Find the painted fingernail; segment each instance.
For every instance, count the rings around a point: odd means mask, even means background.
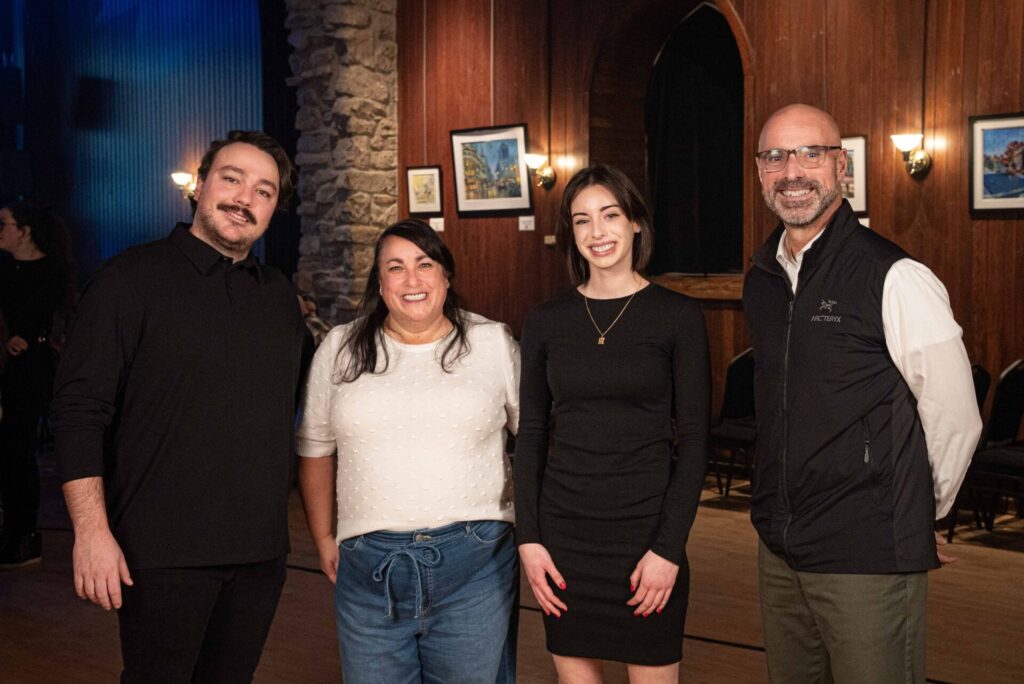
[[[558,585],[560,589],[565,590],[566,586],[567,585],[563,582],[560,582]]]
[[[635,585],[631,583],[630,585],[630,589],[631,591],[635,591],[636,589]]]
[[[659,608],[655,611],[659,614],[663,613],[662,612],[662,608]]]

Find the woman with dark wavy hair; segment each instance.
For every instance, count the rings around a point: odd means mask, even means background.
[[[356,320],[333,329],[318,349],[310,369],[303,420],[299,430],[300,484],[308,521],[324,573],[335,583],[335,603],[343,676],[345,684],[426,681],[490,684],[514,680],[518,571],[512,529],[511,470],[504,448],[506,431],[514,433],[518,423],[518,348],[506,326],[462,310],[453,287],[455,265],[450,251],[428,225],[408,219],[386,229],[377,242],[366,291]],[[337,499],[337,524],[332,531],[332,506]]]
[[[0,402],[2,406],[0,425],[0,499],[4,512],[3,530],[0,534],[0,568],[13,568],[38,562],[41,557],[41,542],[37,527],[40,491],[36,458],[38,421],[46,411],[51,398],[55,364],[51,335],[55,314],[70,302],[71,269],[66,228],[50,211],[17,201],[0,209],[0,250],[13,257],[0,266],[0,316],[6,321],[7,333],[4,345],[6,368],[0,376]]]
[[[677,682],[689,581],[685,545],[697,508],[705,467],[709,405],[709,361],[704,322],[699,306],[689,298],[651,283],[642,274],[653,245],[649,213],[638,190],[622,172],[604,165],[593,165],[574,174],[563,195],[557,234],[575,287],[534,309],[527,317],[522,337],[521,425],[515,456],[517,538],[523,571],[543,612],[547,640],[561,683],[586,684],[601,682],[602,660],[625,662],[632,684]]]

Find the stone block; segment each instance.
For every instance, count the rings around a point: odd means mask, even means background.
[[[377,125],[375,132],[377,136],[385,137],[390,136],[397,136],[398,130],[398,126],[397,119],[389,117],[380,120]]]
[[[328,152],[330,148],[330,133],[323,131],[316,132],[305,132],[300,135],[297,144],[297,152],[307,152],[311,153],[324,152]]]
[[[315,200],[318,204],[331,202],[335,201],[337,188],[333,183],[320,185],[316,185],[315,196]]]
[[[340,5],[330,5],[324,8],[323,19],[325,24],[334,25],[340,25],[356,27],[365,27],[369,25],[371,17],[369,10],[359,7]]]
[[[379,43],[376,49],[373,63],[377,70],[387,72],[394,72],[396,68],[397,54],[397,42],[389,41]]]
[[[320,247],[320,242],[319,237],[312,235],[304,235],[300,238],[299,245],[299,255],[310,255],[319,253]]]
[[[373,120],[380,119],[388,114],[387,108],[377,102],[361,97],[342,96],[337,98],[334,102],[332,109],[333,113],[346,115]]]
[[[380,192],[386,189],[389,174],[377,171],[363,171],[356,169],[350,169],[341,181],[341,186],[351,189],[372,193]]]
[[[295,164],[301,167],[312,166],[322,164],[327,164],[331,159],[331,154],[326,152],[314,153],[308,153],[298,152],[295,157]]]
[[[351,242],[358,245],[369,245],[374,246],[379,236],[384,231],[381,227],[369,225],[353,225],[349,227],[349,233]]]
[[[353,134],[366,135],[373,134],[378,125],[372,119],[344,117],[345,125],[343,129],[339,128]]]
[[[369,144],[370,148],[375,151],[390,150],[397,150],[397,138],[393,136],[382,136],[376,135],[370,139]]]
[[[322,109],[306,106],[299,109],[296,116],[295,128],[303,132],[314,131],[324,126],[323,118],[324,112]]]
[[[370,164],[372,168],[383,170],[393,170],[397,168],[397,153],[393,151],[370,152]]]

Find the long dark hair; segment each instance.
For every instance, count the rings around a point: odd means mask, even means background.
[[[556,240],[566,256],[568,270],[574,286],[588,281],[590,274],[589,264],[576,247],[573,230],[571,206],[577,195],[586,188],[595,185],[600,185],[612,194],[628,220],[637,224],[640,232],[634,236],[632,251],[632,269],[640,273],[649,262],[653,248],[653,231],[649,211],[641,194],[633,182],[622,172],[616,168],[605,164],[595,164],[579,170],[570,180],[563,193],[556,232]]]
[[[379,237],[375,247],[373,264],[369,273],[366,290],[359,306],[357,319],[353,322],[351,330],[339,349],[335,362],[334,383],[339,384],[356,381],[363,373],[380,374],[386,372],[390,361],[384,341],[384,323],[389,312],[380,292],[380,259],[383,243],[390,237],[402,238],[414,244],[431,259],[441,265],[449,282],[442,313],[454,326],[439,361],[444,372],[449,372],[454,363],[470,352],[466,331],[467,323],[454,287],[455,265],[451,252],[431,227],[419,220],[409,219],[390,225]],[[383,364],[378,364],[378,348],[383,356]],[[347,360],[342,358],[347,351]]]
[[[30,237],[32,241],[40,251],[56,260],[66,272],[70,272],[72,267],[70,244],[70,236],[64,224],[54,213],[39,206],[20,201],[8,204],[4,207],[11,213],[18,227],[23,229],[27,227],[31,229]]]

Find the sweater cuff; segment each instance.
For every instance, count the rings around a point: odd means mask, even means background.
[[[103,431],[84,430],[69,432],[56,431],[54,435],[55,455],[61,482],[65,483],[74,480],[90,477],[102,477],[104,473],[104,462]]]
[[[328,442],[319,441],[307,438],[296,437],[296,452],[299,456],[309,458],[319,458],[333,456],[337,450],[337,444],[333,440]]]

